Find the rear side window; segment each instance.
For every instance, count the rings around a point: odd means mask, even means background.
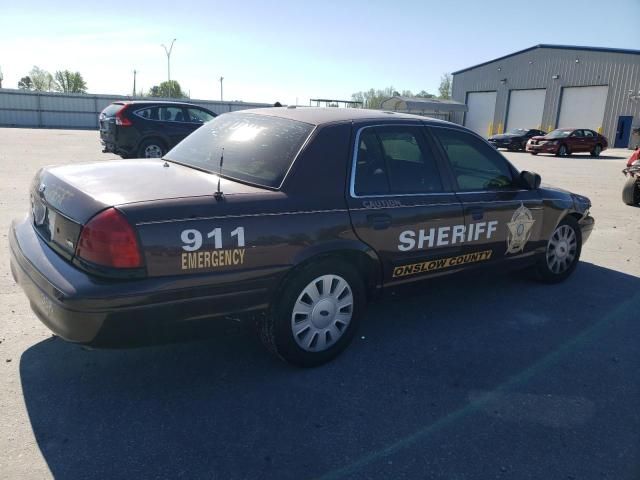
[[[185,114],[185,110],[181,107],[176,107],[156,106],[138,110],[134,112],[139,117],[150,120],[154,120],[178,122],[187,122],[189,121]]]
[[[389,126],[387,127],[372,127],[363,129],[360,134],[356,160],[354,191],[355,195],[410,194],[419,194],[442,191],[442,184],[435,160],[424,140],[420,127],[402,126]]]
[[[106,107],[102,112],[102,114],[106,117],[114,117],[119,110],[123,108],[124,104],[118,103],[113,103]]]
[[[218,174],[220,159],[224,148],[224,159],[222,169],[223,176],[264,186],[278,188],[282,182],[293,161],[314,128],[313,125],[288,119],[247,113],[228,113],[215,118],[198,129],[166,154],[165,159],[192,166]]]
[[[146,108],[135,111],[135,114],[140,117],[149,120],[159,120],[159,118],[158,107],[149,107],[151,108]]]
[[[514,185],[512,170],[504,158],[491,147],[474,135],[462,131],[445,128],[432,128],[431,130],[439,141],[445,152],[458,185],[459,190],[470,191],[492,190],[509,188]]]
[[[160,120],[165,121],[183,122],[186,121],[182,107],[159,107],[159,114]]]
[[[587,130],[583,130],[584,136],[587,137],[593,137],[595,136],[593,131]]]

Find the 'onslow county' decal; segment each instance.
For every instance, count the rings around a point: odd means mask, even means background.
[[[438,259],[412,264],[395,267],[393,271],[393,278],[403,277],[448,268],[455,267],[466,264],[473,263],[482,262],[490,259],[492,254],[492,250],[487,250],[451,257]]]

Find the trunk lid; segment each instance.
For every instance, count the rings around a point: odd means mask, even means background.
[[[106,208],[123,206],[131,204],[192,197],[213,196],[217,189],[219,176],[159,159],[136,159],[78,164],[43,168],[36,175],[30,188],[31,206],[34,225],[39,234],[53,248],[67,258],[73,257],[82,226],[95,215]],[[266,190],[221,178],[221,190],[225,196],[258,192]]]

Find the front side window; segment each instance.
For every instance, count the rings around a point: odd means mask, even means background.
[[[229,113],[217,117],[199,128],[166,154],[166,159],[214,173],[219,173],[220,158],[224,154],[222,165],[222,176],[272,188],[278,188],[297,154],[313,129],[313,125],[288,119],[247,113]]]
[[[426,144],[420,127],[405,126],[365,127],[361,132],[357,151],[354,189],[356,195],[409,194],[420,194],[442,191],[442,185],[439,173],[434,158]]]
[[[575,130],[571,135],[571,137],[577,137],[581,138],[584,137],[583,131],[581,130]]]
[[[475,191],[505,189],[513,187],[514,183],[512,170],[504,158],[491,147],[475,136],[462,131],[445,128],[432,128],[432,131],[440,143],[445,152],[460,191]]]

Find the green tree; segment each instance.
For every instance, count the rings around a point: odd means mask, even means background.
[[[182,90],[180,85],[175,79],[170,81],[165,81],[161,83],[157,86],[153,86],[148,92],[148,96],[153,97],[178,98],[186,98],[185,94]]]
[[[56,85],[56,89],[65,93],[86,93],[87,89],[87,86],[80,72],[72,72],[68,70],[56,71],[55,75]]]
[[[435,98],[435,95],[429,93],[424,90],[421,90],[420,92],[415,95],[415,97],[420,98]]]
[[[18,83],[18,88],[22,90],[29,90],[29,91],[34,89],[33,83],[30,77],[29,76],[25,76],[20,79]]]
[[[415,94],[410,90],[401,90],[400,92],[396,90],[391,86],[383,89],[370,89],[366,91],[362,91],[352,94],[352,100],[361,102],[364,108],[378,109],[383,101],[394,96],[399,96],[411,98],[434,98],[435,96],[423,90],[416,94]]]
[[[439,99],[450,99],[452,92],[452,77],[450,73],[446,73],[442,75],[439,88]]]
[[[376,109],[380,108],[381,102],[397,94],[397,93],[392,86],[384,89],[374,89],[372,88],[366,91],[362,91],[352,94],[352,100],[361,102],[364,108]]]
[[[55,81],[53,77],[49,72],[38,67],[34,66],[30,72],[29,75],[33,85],[33,89],[36,91],[49,91],[56,90],[57,86]]]

